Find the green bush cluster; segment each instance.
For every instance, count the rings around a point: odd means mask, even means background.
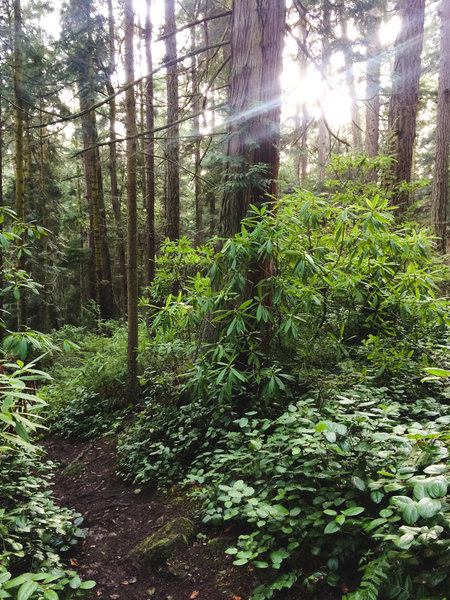
[[[364,172],[375,164],[367,158],[350,157],[334,162],[334,177],[321,197],[301,190],[276,203],[253,207],[237,235],[228,240],[216,240],[218,250],[212,259],[210,249],[192,249],[185,240],[164,245],[155,281],[142,303],[150,330],[140,352],[143,399],[136,405],[137,413],[119,439],[119,470],[126,479],[143,485],[166,485],[184,477],[193,484],[203,503],[205,524],[228,525],[242,533],[229,551],[236,565],[253,565],[261,574],[261,586],[253,593],[256,600],[267,598],[300,580],[313,590],[316,581],[325,579],[330,585],[338,584],[348,568],[361,570],[361,585],[348,595],[348,600],[391,600],[426,599],[443,600],[448,580],[449,517],[447,508],[449,419],[444,379],[448,348],[448,305],[438,294],[446,273],[433,256],[433,241],[428,231],[413,224],[396,224],[388,192],[375,184],[364,184]],[[318,571],[301,573],[299,562],[306,552],[317,557]],[[88,410],[88,400],[69,419],[83,419]],[[422,381],[427,369],[433,381]]]

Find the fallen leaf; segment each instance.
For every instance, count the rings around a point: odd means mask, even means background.
[[[191,595],[190,594],[190,599],[194,599],[198,597],[199,595],[199,591],[193,591]]]
[[[238,596],[234,595],[233,594],[233,599],[236,600],[242,600],[242,598]]]
[[[75,559],[70,558],[70,564],[73,566],[80,566],[77,560]]]
[[[123,585],[127,585],[130,583],[126,580],[124,581],[122,581],[121,584]]]
[[[135,577],[133,577],[129,579],[128,582],[129,584],[133,584],[137,582],[137,578]]]

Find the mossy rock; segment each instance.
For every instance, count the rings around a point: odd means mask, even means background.
[[[65,476],[71,477],[75,477],[81,474],[86,468],[86,464],[81,461],[75,460],[68,464],[65,468],[63,472]]]
[[[188,546],[195,533],[195,527],[192,521],[183,517],[179,517],[169,521],[155,533],[143,540],[132,549],[127,557],[130,561],[141,566],[153,566],[163,564],[171,555],[177,549],[184,546]]]

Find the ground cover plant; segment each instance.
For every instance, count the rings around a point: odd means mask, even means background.
[[[448,398],[439,383],[430,389],[423,381],[427,367],[443,365],[448,347],[446,301],[438,297],[442,271],[435,266],[432,241],[426,230],[413,224],[396,224],[387,194],[377,186],[364,184],[364,171],[373,164],[353,158],[335,163],[335,178],[327,183],[330,191],[319,198],[301,191],[272,206],[255,207],[237,235],[223,244],[206,278],[200,274],[180,293],[168,297],[164,306],[154,307],[153,326],[159,342],[165,339],[169,347],[187,337],[185,332],[212,328],[216,339],[212,345],[198,340],[194,362],[185,353],[181,395],[162,405],[150,393],[139,419],[119,441],[122,474],[139,484],[165,482],[182,474],[201,487],[206,522],[216,525],[227,523],[245,532],[228,552],[235,556],[235,565],[251,564],[266,574],[254,598],[270,598],[277,590],[304,579],[312,589],[319,578],[338,585],[349,565],[362,571],[360,587],[347,598],[443,598],[448,570],[449,521],[447,507]],[[259,284],[254,295],[246,297],[254,264],[271,261],[273,275]],[[304,575],[296,565],[305,548],[323,559],[324,569]],[[350,182],[344,177],[350,168],[353,176]]]
[[[216,241],[217,251],[213,258],[209,249],[189,247],[186,240],[164,246],[154,283],[142,301],[142,328],[149,328],[140,350],[141,396],[119,418],[119,474],[139,486],[170,486],[174,480],[185,480],[201,504],[204,522],[215,527],[231,527],[237,541],[227,549],[235,564],[258,570],[260,585],[254,592],[255,600],[273,597],[278,591],[302,583],[314,594],[318,581],[340,587],[348,599],[445,599],[449,567],[448,459],[449,431],[448,393],[446,371],[448,356],[447,300],[439,296],[447,275],[433,253],[433,241],[427,230],[412,223],[396,223],[388,192],[374,184],[364,184],[365,172],[383,162],[353,157],[334,163],[334,175],[321,197],[301,190],[277,202],[255,207],[232,239]],[[69,419],[61,429],[67,436],[115,429],[104,412],[112,405],[101,398],[76,404],[72,415],[55,405],[53,421]],[[125,356],[124,347],[97,359],[106,373],[114,373],[114,362]],[[77,366],[80,381],[96,381],[96,359],[93,366]],[[103,430],[88,420],[93,403]],[[255,273],[264,266],[269,276],[255,284]],[[317,568],[305,569],[305,555],[312,555]],[[72,429],[69,423],[85,423]]]
[[[96,584],[92,581],[82,582],[76,573],[64,565],[61,554],[85,535],[80,526],[83,519],[69,510],[56,506],[48,487],[48,468],[41,464],[37,456],[42,453],[35,444],[34,436],[44,429],[42,411],[45,402],[36,391],[38,386],[49,379],[48,374],[37,366],[41,356],[25,364],[31,349],[42,350],[44,346],[55,348],[48,337],[27,329],[19,333],[10,330],[4,338],[1,350],[3,359],[0,366],[0,598],[16,598],[20,600],[44,600],[71,599],[83,595]],[[2,297],[13,291],[15,298],[26,289],[36,292],[36,287],[25,272],[13,268],[14,261],[8,262],[8,255],[3,263],[3,287],[0,291]],[[4,226],[2,233],[2,247],[12,251],[10,245],[24,232],[39,235],[43,233],[41,228],[28,228],[19,223],[12,212],[2,208],[0,220]],[[5,323],[1,321],[0,326],[5,328]]]

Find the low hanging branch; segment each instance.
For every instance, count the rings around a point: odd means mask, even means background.
[[[233,13],[231,10],[218,14],[205,17],[189,23],[171,32],[163,34],[155,40],[156,42],[165,40],[169,37],[181,32],[187,29],[203,23],[223,17],[229,16]]]
[[[136,136],[128,137],[118,138],[114,140],[105,141],[81,150],[71,155],[71,159],[75,158],[98,147],[107,146],[112,144],[124,142],[130,139],[143,137],[162,131],[169,129],[175,125],[182,123],[202,114],[203,114],[203,110],[188,116],[175,121],[153,129],[148,131],[143,131],[136,134]]]
[[[132,87],[147,79],[148,77],[157,73],[168,66],[176,64],[195,55],[217,48],[225,46],[230,44],[229,39],[209,46],[198,48],[172,60],[164,62],[153,70],[150,74],[147,74],[123,86],[113,94],[83,110],[65,117],[61,117],[45,124],[31,125],[26,129],[36,129],[70,121],[81,117],[88,113],[101,107],[119,95],[125,92]],[[123,138],[122,142],[128,138]],[[147,135],[152,132],[146,132]]]

